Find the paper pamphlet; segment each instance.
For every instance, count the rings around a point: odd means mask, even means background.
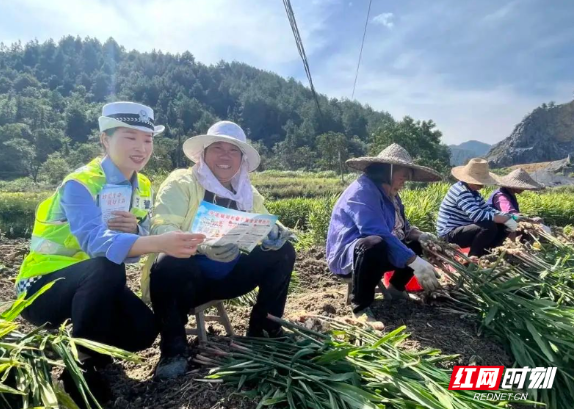
[[[266,238],[269,233],[278,219],[278,217],[273,215],[248,213],[225,208],[208,202],[202,201],[197,212],[191,228],[191,233],[198,233],[206,235],[206,242],[215,245],[222,245],[230,243],[235,243],[243,251],[251,252],[259,242]]]
[[[108,221],[115,217],[111,212],[118,211],[129,211],[130,209],[132,190],[131,186],[125,185],[105,185],[99,195],[99,206],[101,210],[103,222],[107,225]]]

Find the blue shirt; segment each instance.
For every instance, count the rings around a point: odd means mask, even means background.
[[[125,233],[109,230],[103,221],[100,209],[90,193],[83,185],[75,181],[68,181],[63,188],[61,202],[62,219],[68,221],[72,233],[77,239],[83,251],[87,253],[91,258],[104,257],[117,264],[126,263],[133,263],[139,261],[139,257],[128,258],[127,256],[131,248],[140,235],[144,236],[149,234],[149,220],[147,216],[138,226],[138,234]],[[136,173],[129,182],[107,155],[102,162],[102,166],[106,179],[107,184],[120,185],[129,185],[133,194],[134,188],[137,189],[138,183]]]
[[[404,268],[415,253],[392,234],[395,224],[395,207],[392,199],[387,196],[384,191],[365,175],[362,175],[345,190],[335,205],[332,214],[327,237],[327,259],[330,269],[334,274],[343,275],[351,273],[353,264],[354,248],[356,241],[360,238],[371,236],[380,236],[387,244],[389,261],[397,268]],[[404,208],[399,198],[397,198],[405,224]]]
[[[460,181],[452,185],[440,206],[437,223],[437,232],[439,236],[443,237],[456,228],[459,227],[477,223],[483,221],[492,221],[495,215],[501,213],[488,205],[478,191],[471,190],[466,183]]]

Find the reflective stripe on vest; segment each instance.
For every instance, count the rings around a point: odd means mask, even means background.
[[[63,245],[50,240],[33,235],[31,239],[30,251],[47,255],[62,255],[72,257],[79,251],[75,249],[68,249]]]
[[[101,165],[101,159],[98,158],[67,176],[54,194],[39,204],[37,208],[35,222],[32,236],[30,252],[22,263],[17,281],[24,278],[28,278],[53,272],[90,258],[88,254],[83,251],[76,237],[71,233],[69,223],[65,220],[54,220],[54,215],[58,213],[60,209],[61,191],[66,182],[73,180],[85,186],[95,201],[106,183],[105,175]],[[130,212],[135,215],[139,223],[147,217],[152,207],[152,191],[150,181],[143,175],[138,173],[138,187],[132,196],[132,205]]]

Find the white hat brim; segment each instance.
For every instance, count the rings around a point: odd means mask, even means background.
[[[153,131],[148,128],[141,126],[136,126],[117,120],[118,119],[102,116],[100,116],[98,120],[99,124],[100,132],[103,132],[109,129],[115,128],[122,127],[139,130],[143,132],[150,132],[154,135],[164,132],[165,126],[161,125],[155,126]]]
[[[202,153],[207,147],[216,142],[224,142],[233,144],[240,148],[243,154],[245,155],[249,172],[254,171],[259,166],[261,159],[257,150],[247,143],[228,136],[220,135],[209,135],[199,135],[187,139],[183,145],[183,150],[186,156],[195,163],[198,163]]]

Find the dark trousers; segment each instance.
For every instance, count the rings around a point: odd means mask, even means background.
[[[450,243],[456,244],[463,248],[470,247],[469,256],[475,256],[480,257],[487,254],[488,250],[498,247],[503,244],[504,240],[508,237],[509,233],[504,224],[499,224],[492,221],[484,221],[478,223],[456,228],[447,234],[445,238]]]
[[[30,296],[49,282],[59,279],[52,287],[23,311],[22,316],[31,323],[38,326],[47,323],[49,328],[56,328],[66,320],[71,319],[73,336],[92,340],[133,352],[148,348],[152,345],[159,332],[152,311],[126,285],[126,273],[124,264],[118,265],[101,256],[81,262],[44,276],[32,285],[28,292]]]
[[[390,282],[397,290],[404,291],[406,285],[413,276],[413,270],[409,267],[397,268],[390,263],[388,256],[388,251],[386,243],[378,236],[371,236],[359,239],[355,245],[354,253],[353,272],[353,291],[351,295],[351,304],[354,312],[358,312],[370,306],[374,300],[375,290],[377,285],[382,278],[384,273],[391,270],[395,270]],[[405,244],[418,255],[422,255],[422,247],[418,241],[413,241]]]
[[[295,250],[288,241],[279,251],[264,251],[258,246],[248,255],[242,254],[232,271],[226,276],[220,279],[211,278],[201,270],[194,258],[181,259],[161,254],[152,267],[150,279],[150,288],[152,305],[160,326],[161,340],[160,346],[162,355],[167,357],[185,353],[187,348],[185,329],[190,309],[213,300],[231,299],[246,294],[259,286],[257,301],[251,312],[249,324],[249,332],[276,331],[281,326],[266,319],[267,314],[282,317],[295,260]]]

